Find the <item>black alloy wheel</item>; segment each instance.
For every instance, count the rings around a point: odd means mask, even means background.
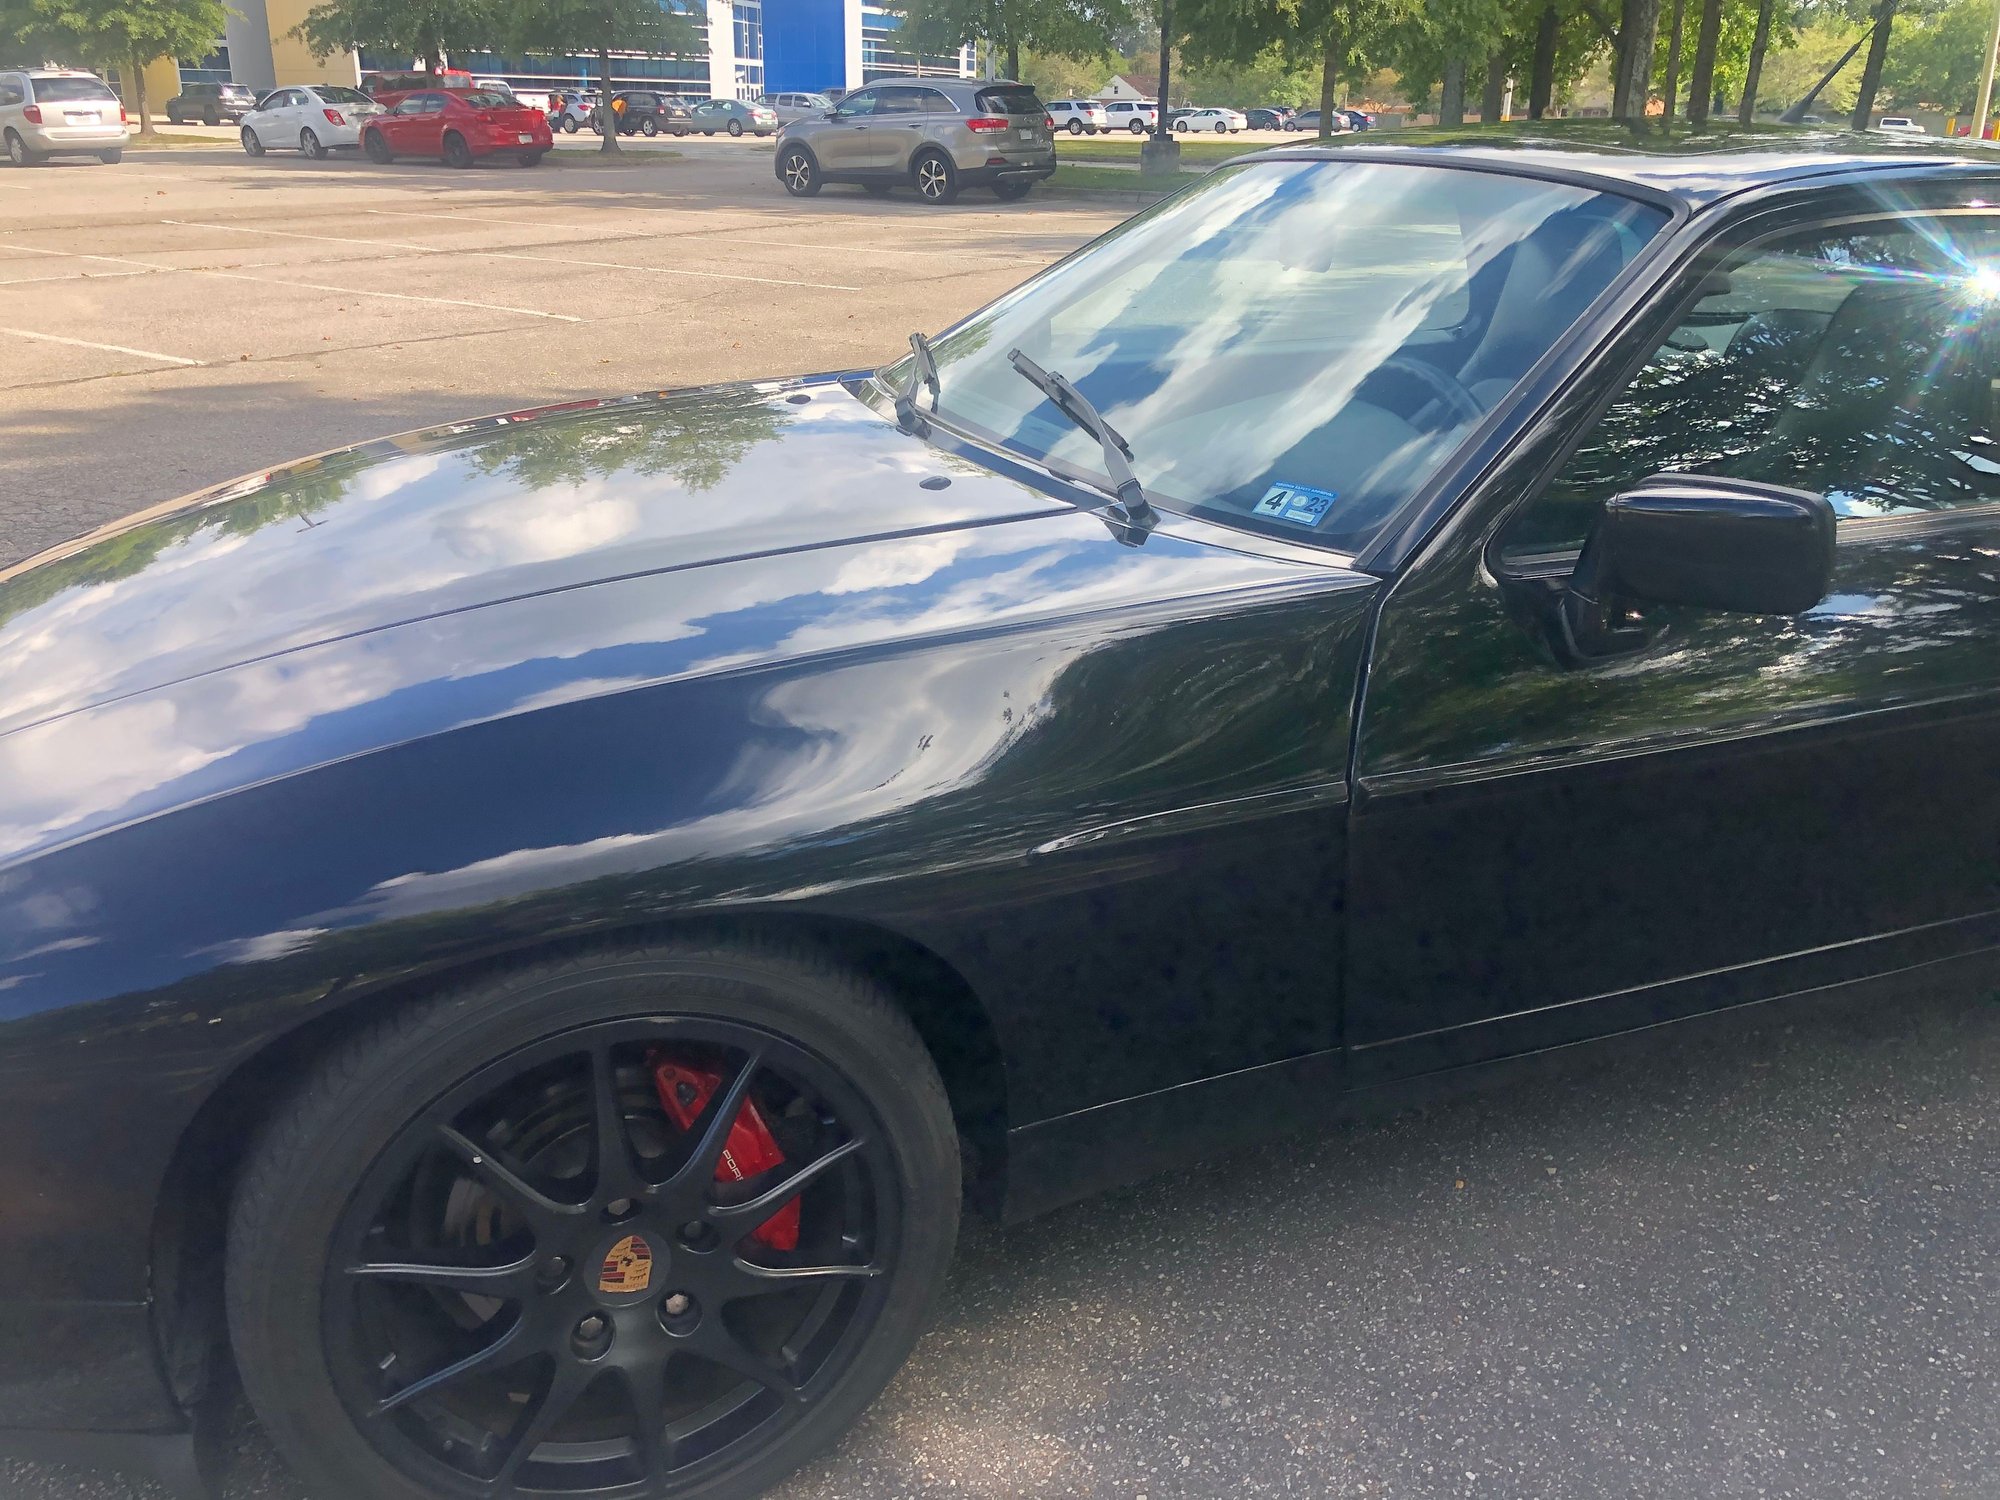
[[[475,163],[474,155],[465,139],[456,132],[446,132],[442,142],[442,160],[446,166],[461,170],[471,168]]]
[[[230,1324],[247,1391],[290,1458],[324,1494],[387,1500],[500,1497],[750,1497],[835,1439],[899,1367],[921,1329],[949,1262],[960,1193],[955,1133],[936,1071],[901,1012],[867,982],[806,953],[685,945],[533,968],[378,1025],[328,1061],[265,1135],[240,1188],[229,1235]]]

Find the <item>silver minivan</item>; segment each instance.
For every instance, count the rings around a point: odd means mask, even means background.
[[[108,164],[118,162],[130,137],[121,100],[102,79],[91,73],[59,69],[30,69],[0,73],[0,143],[15,166],[33,166],[54,155],[95,155]]]
[[[781,124],[788,124],[801,119],[814,118],[825,114],[834,108],[834,101],[826,94],[814,92],[789,92],[763,95],[756,102],[769,108],[776,114]]]
[[[855,182],[878,194],[906,184],[934,205],[951,202],[965,186],[989,185],[1001,199],[1017,199],[1055,171],[1054,131],[1048,113],[1032,87],[1013,81],[929,80],[873,84],[846,94],[830,112],[784,125],[778,135],[775,168],[779,180],[793,196],[810,196],[828,182]]]

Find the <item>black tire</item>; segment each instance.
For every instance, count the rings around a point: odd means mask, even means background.
[[[103,163],[108,165],[119,164],[122,160],[123,148],[112,148],[98,152],[98,159]]]
[[[1136,135],[1143,135],[1147,128],[1143,120],[1136,118],[1130,122],[1128,127],[1131,134]]]
[[[1068,133],[1074,136],[1081,136],[1085,131],[1085,125],[1082,120],[1072,117],[1067,124]]]
[[[543,158],[544,152],[537,150],[519,152],[519,163],[525,168],[532,168],[538,165]]]
[[[714,128],[704,128],[701,133],[706,137],[712,137],[715,133]]]
[[[215,110],[211,109],[203,111],[203,123],[211,127],[219,126],[220,122],[219,114]]]
[[[574,116],[565,115],[561,122],[561,128],[564,134],[576,134],[579,128],[578,123]]]
[[[240,132],[241,143],[247,155],[260,156],[267,150],[253,127],[244,125]]]
[[[17,167],[28,167],[42,164],[46,159],[45,155],[28,147],[23,137],[10,128],[5,134],[5,144],[10,161]]]
[[[862,183],[865,192],[874,197],[888,197],[893,189],[893,184],[885,182],[871,181]]]
[[[317,160],[326,159],[330,153],[328,149],[319,139],[316,134],[309,126],[301,130],[299,145],[301,154],[310,159]]]
[[[1221,134],[1226,134],[1228,130],[1227,122],[1219,121],[1214,128],[1214,133]]]
[[[1190,129],[1185,119],[1173,122],[1172,128],[1177,132],[1186,133]]]
[[[732,119],[727,126],[728,134],[733,137],[741,137],[744,132],[744,127],[740,121]]]
[[[174,126],[179,126],[182,122],[178,114],[169,111],[167,115],[168,123]]]
[[[462,136],[453,130],[444,135],[442,142],[442,159],[445,165],[457,170],[469,169],[475,165],[475,158],[468,144]]]
[[[647,137],[652,137],[658,135],[658,126],[656,120],[648,116],[641,121],[639,127],[640,133]]]
[[[379,131],[369,130],[364,133],[362,140],[364,151],[370,160],[379,165],[387,165],[394,161],[394,154]]]
[[[921,198],[927,203],[938,206],[948,205],[956,199],[960,190],[957,170],[949,158],[941,152],[933,150],[920,153],[913,161],[910,170],[912,183]]]
[[[666,1359],[650,1320],[666,1324],[676,1283],[689,1287],[698,1316],[725,1303],[701,1290],[709,1274],[735,1275],[751,1225],[718,1220],[712,1180],[694,1172],[702,1220],[735,1236],[720,1246],[674,1236],[687,1202],[665,1206],[681,1178],[654,1187],[630,1152],[643,1124],[657,1134],[669,1127],[649,1093],[648,1069],[681,1036],[727,1035],[737,1073],[750,1045],[761,1050],[764,1111],[796,1075],[813,1079],[796,1098],[829,1114],[847,1138],[845,1166],[817,1177],[837,1206],[806,1204],[807,1264],[819,1264],[830,1236],[812,1225],[817,1210],[836,1234],[861,1224],[868,1278],[805,1294],[833,1333],[817,1367],[780,1376],[811,1399],[748,1397],[764,1411],[746,1437],[686,1475],[668,1474],[664,1493],[737,1500],[759,1494],[837,1439],[894,1375],[928,1322],[950,1262],[960,1210],[959,1151],[948,1102],[931,1060],[902,1012],[873,984],[807,949],[690,941],[523,967],[388,1016],[329,1052],[261,1131],[234,1194],[226,1252],[227,1323],[245,1389],[270,1434],[315,1495],[375,1500],[440,1500],[445,1475],[501,1458],[522,1430],[534,1492],[600,1483],[562,1460],[594,1446],[602,1463],[603,1433],[536,1426],[540,1410],[499,1407],[478,1454],[469,1453],[462,1416],[431,1417],[422,1396],[401,1406],[394,1424],[356,1414],[419,1383],[375,1361],[371,1320],[351,1315],[355,1287],[371,1283],[347,1268],[368,1260],[384,1182],[406,1172],[456,1180],[446,1192],[487,1202],[496,1237],[514,1202],[530,1209],[510,1235],[534,1238],[529,1277],[548,1271],[562,1283],[517,1279],[501,1295],[528,1331],[514,1348],[587,1379],[589,1354],[562,1341],[579,1307],[620,1340],[628,1390]],[[545,1174],[548,1159],[510,1155],[501,1133],[461,1111],[497,1075],[512,1089],[535,1067],[564,1067],[586,1123],[592,1103],[616,1098],[622,1147],[615,1181],[595,1167],[564,1182],[593,1182],[568,1219],[534,1214],[513,1173]],[[558,1229],[592,1241],[631,1225],[650,1246],[661,1286],[593,1287],[571,1271],[598,1263],[599,1248],[555,1261]],[[620,1421],[618,1468],[645,1473],[644,1430],[621,1395],[601,1381],[570,1408],[594,1422]],[[467,1292],[418,1287],[423,1322],[478,1313]],[[699,1357],[718,1343],[740,1356],[754,1343],[713,1315],[690,1346]],[[702,1358],[696,1364],[734,1391],[768,1378]],[[598,1197],[637,1181],[641,1198],[607,1200],[616,1229],[599,1227]],[[441,1457],[423,1443],[424,1421],[452,1423]],[[686,1127],[718,1153],[724,1144],[705,1113]],[[503,1369],[497,1378],[517,1385],[538,1378]],[[832,1136],[820,1131],[813,1158],[829,1153]],[[369,1302],[395,1318],[407,1303]]]
[[[802,146],[795,146],[787,149],[779,164],[780,179],[789,195],[797,197],[809,197],[817,194],[823,185],[821,170],[813,154]]]
[[[1034,184],[1032,180],[996,182],[993,186],[993,193],[1002,201],[1017,201],[1025,197],[1031,190]]]

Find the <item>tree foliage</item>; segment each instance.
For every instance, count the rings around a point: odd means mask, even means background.
[[[1981,72],[1981,57],[1992,15],[1992,5],[1986,0],[1958,0],[1932,12],[1904,10],[1896,19],[1882,83],[1901,109],[1929,105],[1962,115],[1973,109]]]
[[[1128,0],[893,0],[890,8],[899,14],[912,45],[926,51],[945,52],[979,39],[989,42],[1004,59],[1007,76],[1019,77],[1025,52],[1080,58],[1102,58],[1111,53],[1118,32],[1135,24],[1135,13]]]
[[[104,71],[115,69],[130,80],[142,134],[152,133],[144,89],[143,67],[165,56],[206,55],[225,26],[226,10],[221,0],[0,0],[0,51],[11,52],[32,63],[55,59]]]
[[[602,152],[614,154],[620,150],[612,103],[612,52],[698,53],[702,46],[701,34],[680,6],[688,0],[514,0],[501,17],[499,34],[512,49],[530,53],[592,52],[598,58]]]
[[[319,57],[366,48],[407,55],[434,73],[449,50],[488,47],[496,33],[496,8],[489,0],[322,0],[310,10],[295,31]]]

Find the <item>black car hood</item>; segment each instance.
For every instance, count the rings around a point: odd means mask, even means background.
[[[316,457],[172,502],[0,573],[0,733],[242,663],[427,618],[599,583],[732,560],[1063,513],[1070,507],[1014,480],[944,458],[829,380],[711,388],[542,408],[438,427]]]

